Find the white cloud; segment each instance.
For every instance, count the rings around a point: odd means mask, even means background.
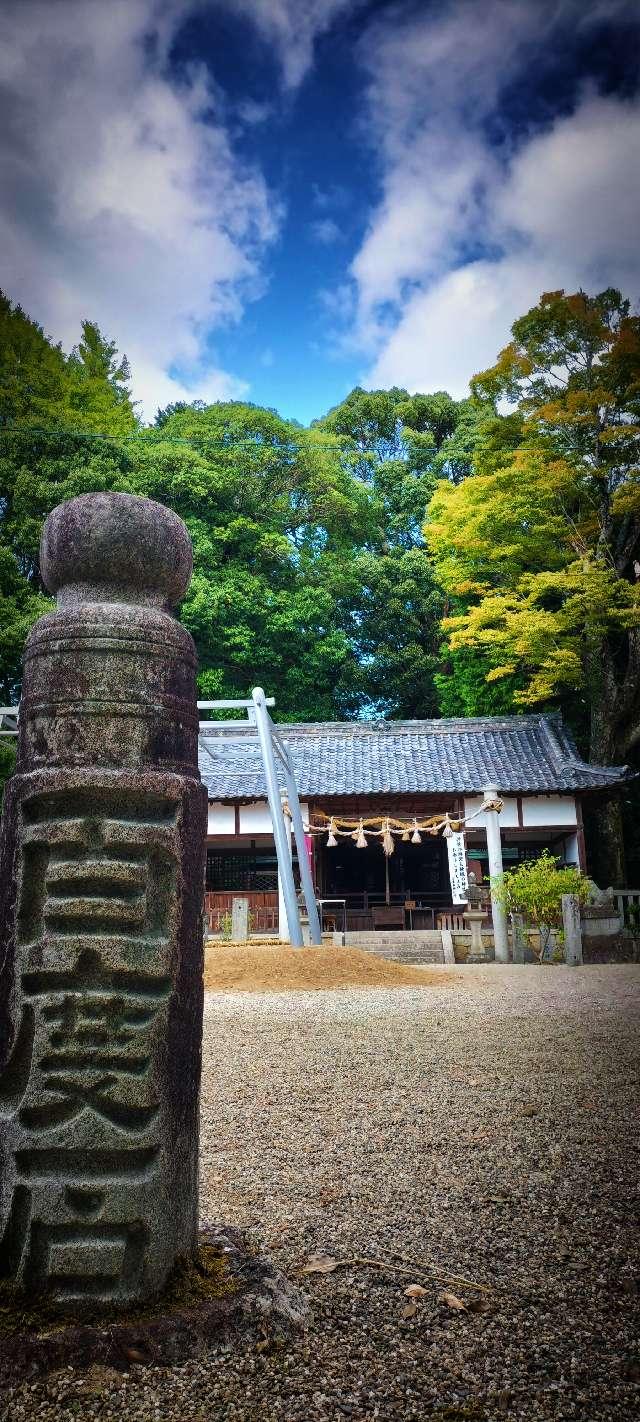
[[[570,265],[583,280],[593,283],[605,283],[613,278],[625,285],[638,286],[640,274],[638,258],[638,232],[640,224],[640,196],[636,177],[640,147],[640,104],[586,94],[574,114],[557,121],[551,130],[532,140],[515,158],[498,200],[497,220],[524,234],[534,251],[552,254],[553,261]]]
[[[446,388],[458,396],[465,394],[469,376],[492,363],[509,338],[510,327],[515,318],[537,302],[544,289],[593,290],[616,284],[635,301],[640,293],[640,277],[635,236],[640,226],[640,194],[630,179],[640,145],[640,105],[588,97],[570,118],[558,120],[551,131],[531,141],[517,156],[501,182],[493,185],[493,232],[502,235],[502,253],[495,259],[468,262],[417,287],[404,303],[397,325],[384,341],[366,382],[376,386],[397,383],[413,389]]]
[[[536,302],[542,291],[548,288],[548,273],[541,264],[526,264],[515,257],[498,263],[480,261],[466,265],[446,275],[428,291],[418,291],[407,304],[399,324],[386,341],[365,383],[373,388],[397,385],[413,390],[445,389],[456,398],[467,396],[469,377],[493,363],[500,348],[507,343],[510,323]]]
[[[583,90],[573,110],[543,130],[495,141],[502,89],[519,84],[570,27],[577,29],[624,14],[624,0],[605,0],[586,8],[580,0],[486,0],[479,24],[476,0],[457,0],[429,11],[398,10],[369,26],[360,40],[360,57],[370,79],[365,134],[379,156],[382,196],[350,269],[356,314],[340,341],[370,357],[366,384],[448,389],[463,395],[470,375],[492,362],[508,339],[511,322],[549,289],[620,285],[634,299],[640,292],[635,238],[640,224],[640,196],[633,180],[640,143],[640,104]],[[343,294],[337,309],[347,310]]]
[[[280,216],[259,171],[237,160],[204,70],[194,67],[179,78],[168,79],[164,61],[174,29],[191,7],[190,0],[57,0],[7,0],[0,11],[0,176],[4,202],[0,226],[4,289],[68,348],[79,338],[81,318],[94,319],[130,358],[136,392],[150,417],[158,404],[180,398],[208,398],[245,393],[245,383],[218,369],[205,344],[212,329],[241,315],[244,303],[262,290],[261,257],[276,233]]]
[[[312,238],[321,245],[332,245],[342,239],[342,231],[338,224],[331,218],[323,218],[311,223],[309,228]]]
[[[422,132],[388,172],[383,200],[351,268],[358,286],[361,317],[367,320],[379,305],[400,300],[408,284],[420,281],[426,272],[434,276],[460,258],[469,235],[484,219],[485,193],[495,178],[496,161],[477,137],[458,128],[455,133]]]
[[[312,63],[315,40],[327,30],[342,11],[356,8],[360,0],[222,0],[236,12],[245,13],[263,33],[274,48],[281,68],[285,88],[292,90],[299,86]]]

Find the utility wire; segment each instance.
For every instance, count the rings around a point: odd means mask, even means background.
[[[152,444],[157,442],[177,444],[194,447],[194,439],[182,437],[163,435],[162,430],[151,427],[134,434],[120,435],[58,427],[50,428],[31,426],[0,426],[0,436],[16,436],[30,437],[34,435],[56,436],[62,439],[66,436],[75,438],[93,440],[105,440],[115,444],[130,442],[139,442]],[[263,449],[281,450],[293,452],[301,446],[302,440],[297,445],[293,443],[277,446],[254,438],[236,439],[217,439],[204,435],[207,445],[227,449],[243,448],[255,450]],[[321,440],[322,449],[333,449],[343,453],[348,452],[343,444]],[[368,452],[356,450],[352,452],[359,457],[367,457]],[[196,439],[203,439],[203,435],[198,435]]]

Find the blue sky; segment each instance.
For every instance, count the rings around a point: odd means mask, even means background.
[[[640,115],[637,67],[640,13],[636,0],[318,0],[45,0],[6,0],[0,10],[0,181],[5,198],[0,218],[1,286],[68,349],[78,338],[81,318],[95,319],[131,358],[134,390],[147,418],[173,398],[249,398],[307,423],[340,400],[355,383],[465,393],[470,375],[495,359],[515,318],[547,289],[620,285],[635,303],[640,295],[638,262]]]

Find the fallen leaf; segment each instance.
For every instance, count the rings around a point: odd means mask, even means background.
[[[327,1274],[333,1271],[337,1268],[337,1260],[333,1257],[326,1254],[317,1254],[310,1257],[302,1269],[302,1274]]]
[[[406,1286],[404,1293],[405,1297],[412,1298],[421,1298],[427,1296],[427,1290],[422,1286],[416,1283]]]
[[[123,1354],[128,1361],[132,1363],[148,1363],[149,1359],[148,1355],[135,1346],[124,1346],[122,1349]]]
[[[414,1302],[405,1304],[402,1310],[402,1318],[407,1319],[413,1317],[418,1311],[418,1305]]]
[[[491,1300],[482,1296],[471,1300],[467,1306],[467,1311],[471,1313],[480,1314],[487,1314],[495,1311],[495,1305]]]
[[[446,1292],[439,1295],[439,1301],[445,1303],[447,1307],[453,1311],[467,1311],[467,1306],[465,1302],[460,1299],[455,1295],[451,1293]]]

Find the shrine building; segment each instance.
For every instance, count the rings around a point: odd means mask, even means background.
[[[584,800],[620,786],[630,773],[626,767],[599,767],[584,763],[559,715],[530,715],[459,719],[283,724],[276,726],[294,770],[302,808],[317,895],[323,901],[325,924],[352,932],[394,928],[422,929],[444,924],[454,909],[446,837],[428,827],[431,819],[464,821],[466,867],[481,881],[489,875],[485,823],[481,808],[485,786],[496,785],[503,805],[499,817],[504,868],[539,854],[546,847],[562,862],[586,869],[582,811]],[[215,933],[235,894],[249,899],[253,932],[277,932],[282,913],[279,903],[277,862],[259,745],[246,722],[212,729],[200,743],[199,770],[209,792],[206,899],[210,928]],[[393,853],[384,854],[382,840],[386,820],[394,822]]]

